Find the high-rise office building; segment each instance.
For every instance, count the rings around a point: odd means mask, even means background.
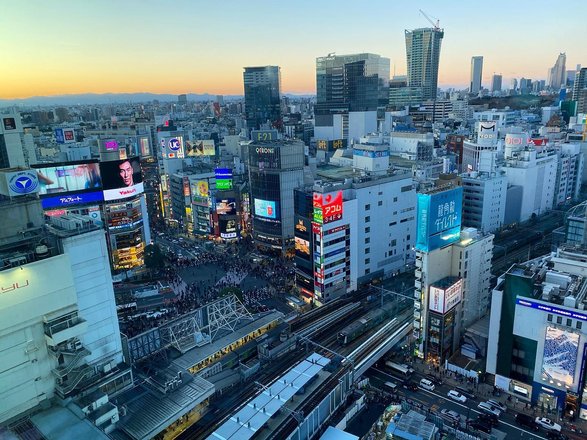
[[[573,84],[572,99],[574,102],[579,100],[580,91],[587,87],[587,67],[584,67],[576,70],[575,79]]]
[[[554,66],[549,70],[548,75],[548,86],[556,90],[560,89],[561,86],[566,84],[566,53],[560,53]]]
[[[500,74],[494,74],[492,77],[492,84],[491,91],[494,92],[501,92],[502,88],[502,75]]]
[[[13,167],[24,166],[26,165],[22,139],[23,131],[20,114],[16,113],[0,114],[0,169]]]
[[[407,66],[408,87],[422,87],[422,92],[423,100],[435,99],[437,94],[439,59],[442,40],[444,33],[443,29],[435,28],[421,28],[413,30],[405,30]]]
[[[327,115],[340,113],[377,110],[377,106],[387,104],[390,73],[390,60],[379,55],[368,53],[346,55],[332,55],[316,58],[317,102],[315,110],[317,115]]]
[[[280,128],[282,121],[280,98],[281,86],[280,66],[263,66],[261,67],[246,67],[243,74],[244,82],[245,106],[245,111],[247,126],[247,130],[260,129],[262,125],[268,125],[271,127]]]
[[[473,94],[477,94],[481,89],[482,78],[483,60],[483,56],[473,56],[471,59],[471,75],[469,92]]]

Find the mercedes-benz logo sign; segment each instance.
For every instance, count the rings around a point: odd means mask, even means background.
[[[19,173],[11,177],[9,181],[9,187],[12,192],[19,194],[27,194],[33,192],[37,189],[38,185],[38,180],[35,174],[27,172],[23,173]]]
[[[168,142],[169,149],[173,151],[177,151],[180,150],[181,146],[180,140],[177,138],[170,138]]]

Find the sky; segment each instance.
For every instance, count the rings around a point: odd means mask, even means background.
[[[291,2],[263,0],[176,0],[172,1],[136,0],[26,0],[18,1],[0,0],[0,99],[83,93],[131,93],[135,92],[174,93],[243,94],[243,66],[280,65],[284,93],[315,94],[315,58],[333,52],[340,54],[371,52],[391,59],[391,73],[406,74],[404,30],[431,26],[419,9],[438,20],[445,31],[440,58],[439,86],[466,88],[469,83],[471,55],[484,55],[483,85],[489,87],[493,72],[504,75],[504,87],[509,86],[512,78],[546,79],[547,71],[555,62],[560,51],[567,53],[567,70],[574,69],[577,64],[587,65],[587,0],[569,0],[561,4],[548,0],[494,0],[489,2],[446,0],[441,1],[369,0],[298,0]]]

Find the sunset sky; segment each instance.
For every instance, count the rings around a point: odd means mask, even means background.
[[[148,0],[62,0],[48,1],[26,0],[15,2],[0,0],[4,6],[0,15],[0,98],[19,98],[40,95],[125,92],[243,94],[242,73],[244,66],[281,65],[283,90],[290,93],[315,93],[315,58],[333,52],[339,54],[371,52],[390,58],[392,75],[405,73],[405,53],[404,30],[431,26],[419,12],[419,8],[438,19],[445,32],[441,53],[439,87],[468,87],[471,55],[484,55],[483,84],[488,88],[492,73],[503,73],[506,88],[513,77],[544,79],[560,52],[567,53],[567,70],[575,69],[576,64],[587,65],[587,0],[572,0],[559,4],[550,0],[496,0],[488,2],[446,0],[409,2],[392,0],[347,1],[320,0],[287,2],[263,0],[224,0],[220,1],[176,0],[167,2]]]

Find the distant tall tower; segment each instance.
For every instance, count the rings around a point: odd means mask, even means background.
[[[502,75],[500,74],[494,74],[492,78],[492,84],[491,91],[494,92],[501,92],[502,88]]]
[[[548,86],[556,90],[560,89],[562,85],[566,84],[566,53],[560,53],[554,66],[549,70],[548,81]]]
[[[483,60],[483,56],[473,56],[471,59],[471,64],[470,85],[469,92],[472,94],[478,94],[481,89],[482,78]]]
[[[444,33],[443,29],[436,28],[421,28],[413,30],[405,30],[407,65],[407,79],[408,87],[421,87],[423,100],[435,99],[437,94],[439,59],[442,40]]]
[[[262,67],[246,67],[243,75],[244,79],[245,107],[246,120],[248,129],[260,129],[262,124],[269,122],[272,127],[281,128],[282,120],[280,98],[281,82],[280,67],[276,66],[264,66]]]

